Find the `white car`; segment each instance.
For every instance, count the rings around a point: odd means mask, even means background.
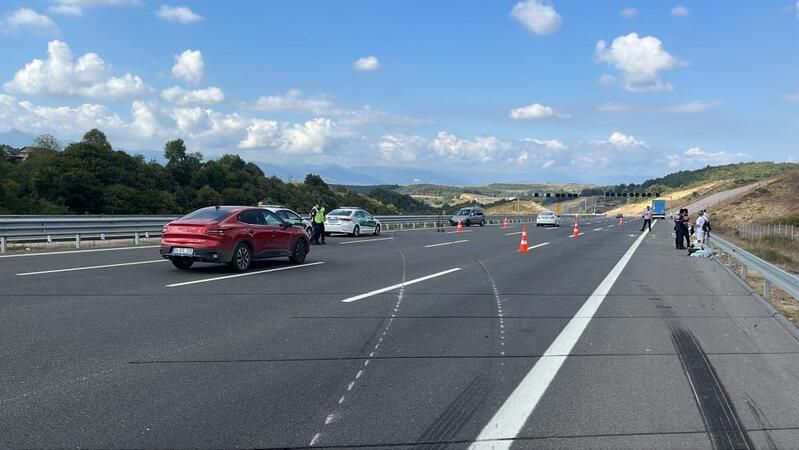
[[[262,205],[261,208],[266,209],[276,214],[285,221],[292,224],[292,225],[304,228],[309,238],[312,236],[313,230],[311,221],[300,216],[299,214],[292,210],[282,206],[272,205]]]
[[[549,226],[560,227],[560,217],[555,213],[551,211],[542,211],[537,215],[536,222],[536,226],[540,227],[543,226]]]
[[[350,207],[342,207],[327,213],[324,225],[326,235],[333,233],[340,233],[347,234],[351,236],[359,236],[362,234],[367,234],[380,235],[381,229],[381,225],[379,221],[366,211],[360,208]]]

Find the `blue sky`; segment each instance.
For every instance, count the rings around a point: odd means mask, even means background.
[[[91,126],[103,129],[116,147],[154,156],[166,140],[179,137],[208,157],[234,152],[249,160],[274,165],[390,166],[414,182],[414,170],[458,177],[480,174],[481,181],[536,181],[631,182],[682,169],[746,160],[792,161],[799,156],[799,4],[794,0],[724,2],[531,0],[261,1],[44,0],[30,1],[4,0],[0,6],[0,141],[22,146],[39,133],[51,133],[64,142],[75,140]]]

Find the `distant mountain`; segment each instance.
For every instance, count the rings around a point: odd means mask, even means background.
[[[405,185],[426,182],[445,184],[449,183],[453,184],[458,183],[458,179],[445,175],[438,174],[434,172],[417,169],[391,166],[361,166],[345,167],[338,165],[281,165],[265,163],[255,163],[269,176],[276,176],[286,181],[292,180],[301,181],[310,173],[320,175],[328,184],[347,185]]]

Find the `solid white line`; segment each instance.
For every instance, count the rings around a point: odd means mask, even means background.
[[[466,242],[468,242],[468,240],[460,240],[456,241],[452,241],[434,244],[423,246],[426,248],[430,248],[434,247],[443,246],[461,243]]]
[[[394,238],[388,237],[386,238],[377,238],[361,240],[353,241],[340,242],[341,245],[355,244],[358,243],[370,242],[379,241],[391,240]]]
[[[139,265],[166,262],[169,260],[163,259],[158,260],[145,261],[122,263],[101,265],[81,267],[60,269],[42,271],[21,273],[15,274],[18,276],[24,276],[45,274],[54,273],[77,271],[99,269],[126,266]]]
[[[73,250],[52,252],[36,253],[31,253],[8,255],[4,255],[0,256],[0,258],[13,258],[18,257],[41,256],[55,255],[68,254],[74,254],[96,252],[117,251],[124,250],[143,249],[158,248],[161,246],[155,245],[153,246],[123,247],[119,248],[90,249],[84,250]]]
[[[470,448],[475,449],[491,448],[496,449],[508,449],[521,430],[597,311],[634,253],[646,236],[647,230],[635,241],[564,328],[484,428]]]
[[[506,233],[505,236],[509,236],[514,235],[522,234],[522,231],[518,231],[520,232],[516,232]]]
[[[474,231],[472,230],[464,230],[460,232],[456,231],[453,231],[445,232],[445,234],[449,234],[466,233]]]
[[[257,271],[224,276],[203,279],[166,285],[166,287],[177,287],[208,282],[223,280],[266,273],[282,271],[309,267],[317,265],[324,264],[324,261],[300,265],[296,265],[277,268]]]
[[[446,275],[461,270],[461,268],[459,267],[454,268],[422,277],[407,281],[380,289],[369,292],[345,299],[341,300],[342,302],[349,303],[364,299],[370,297],[397,289],[414,284],[434,278]]]

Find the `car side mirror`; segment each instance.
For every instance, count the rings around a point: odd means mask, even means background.
[[[283,221],[282,224],[282,228],[285,229],[292,227],[293,225],[292,223],[287,221]]]

